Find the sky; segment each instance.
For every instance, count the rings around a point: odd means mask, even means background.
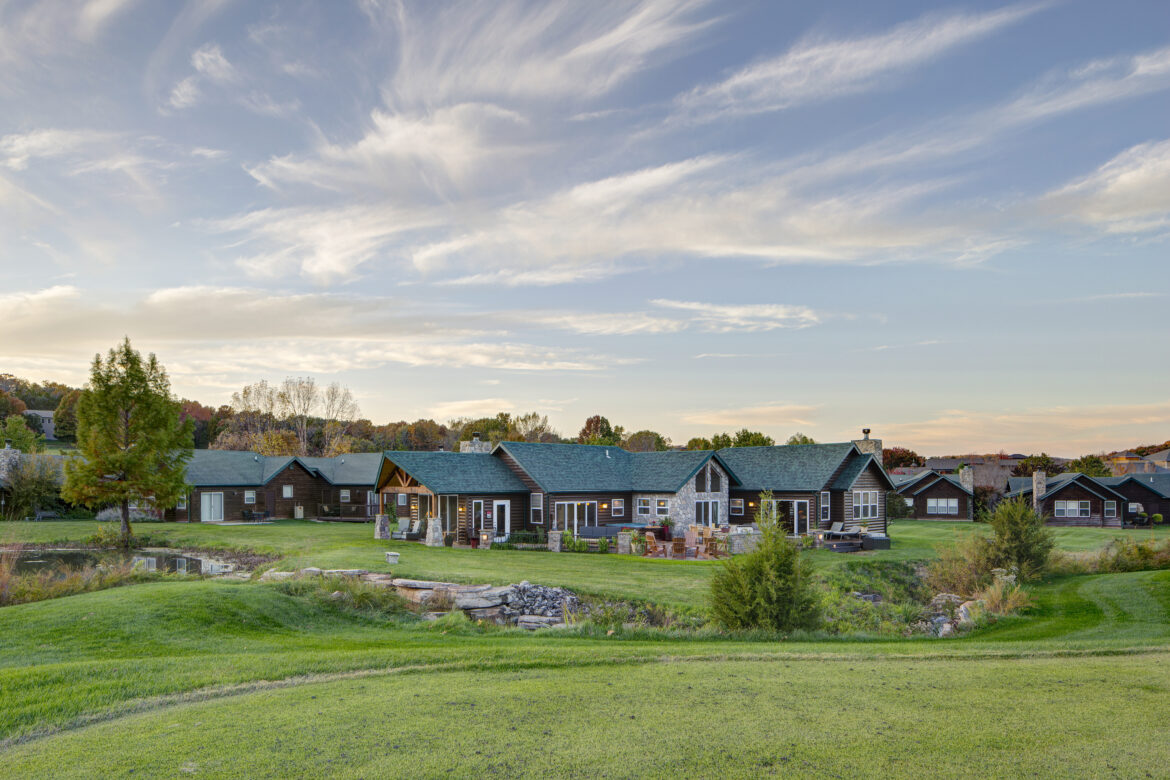
[[[567,436],[597,412],[630,430],[653,428],[680,442],[745,426],[784,439],[797,430],[827,442],[872,435],[926,454],[1041,450],[1069,456],[1170,439],[1170,352],[1165,315],[1170,287],[1170,8],[1163,2],[912,3],[636,2],[278,2],[102,0],[0,0],[0,372],[82,384],[93,356],[126,336],[166,365],[176,394],[217,406],[246,383],[303,375],[351,387],[365,416],[377,422],[539,410]]]

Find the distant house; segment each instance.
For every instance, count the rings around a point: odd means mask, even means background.
[[[41,422],[43,436],[48,440],[56,440],[54,424],[54,416],[55,412],[51,410],[28,410],[23,413],[27,416],[36,416]]]
[[[1170,473],[1170,448],[1147,455],[1143,460],[1151,467],[1149,472],[1154,472],[1157,470],[1165,470]]]
[[[709,526],[752,523],[757,517],[761,492],[771,490],[777,513],[791,534],[807,534],[839,520],[867,524],[871,532],[885,531],[885,492],[893,487],[874,454],[860,447],[880,447],[880,440],[863,443],[737,448],[714,451],[679,451],[632,453],[613,446],[508,442],[462,452],[385,452],[376,483],[381,508],[412,519],[435,517],[460,544],[488,529],[499,539],[523,530],[565,530],[580,534],[589,527],[658,524],[668,518],[679,528],[693,524]]]
[[[190,493],[177,506],[164,511],[164,519],[203,522],[239,521],[245,518],[301,518],[368,519],[374,514],[374,499],[371,495],[381,457],[378,453],[349,454],[335,458],[302,458],[290,456],[266,456],[244,451],[196,450],[187,467],[187,483],[192,486]]]
[[[1120,477],[1103,478],[1099,480],[1124,496],[1126,500],[1123,509],[1124,520],[1129,523],[1141,522],[1143,513],[1148,517],[1159,514],[1165,519],[1170,517],[1170,472],[1151,474],[1133,474]]]
[[[974,520],[974,475],[971,467],[966,467],[959,475],[943,474],[930,470],[914,475],[896,475],[892,477],[896,491],[907,502],[913,518],[927,520],[969,521]]]
[[[1127,498],[1112,486],[1106,484],[1106,478],[1094,478],[1078,473],[1064,473],[1049,477],[1044,471],[1037,471],[1030,477],[1012,477],[1006,498],[1024,497],[1030,500],[1035,507],[1046,516],[1048,525],[1119,527],[1123,525],[1123,513]]]

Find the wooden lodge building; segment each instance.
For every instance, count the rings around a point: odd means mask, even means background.
[[[912,517],[919,520],[974,521],[974,474],[970,467],[966,467],[957,475],[928,470],[913,475],[892,475],[896,491],[908,505]]]
[[[282,456],[266,456],[244,451],[196,450],[187,465],[187,481],[192,490],[177,506],[163,511],[164,519],[203,522],[237,522],[245,520],[281,518],[321,518],[345,520],[371,520],[376,510],[375,480],[382,457],[381,453],[355,453],[329,458]]]
[[[1026,497],[1046,518],[1047,524],[1061,526],[1081,526],[1122,527],[1124,522],[1133,522],[1125,514],[1129,504],[1125,495],[1108,483],[1112,479],[1091,477],[1078,473],[1064,473],[1051,476],[1039,470],[1030,477],[1014,477],[1009,480],[1009,490],[1004,498]]]
[[[867,439],[853,443],[633,453],[612,446],[503,442],[493,447],[477,438],[462,452],[385,452],[376,480],[380,511],[405,519],[437,518],[456,543],[465,543],[487,529],[499,540],[521,531],[567,530],[577,534],[590,527],[655,525],[668,518],[679,528],[692,524],[713,526],[751,523],[756,519],[762,492],[771,491],[778,515],[793,534],[807,534],[839,522],[864,524],[872,534],[886,532],[885,493],[894,487],[880,464],[881,441]]]

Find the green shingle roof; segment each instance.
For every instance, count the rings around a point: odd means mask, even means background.
[[[434,493],[517,493],[528,492],[527,486],[499,459],[486,454],[476,453],[402,451],[389,451],[383,454],[384,460],[397,466]]]
[[[635,492],[676,492],[710,460],[715,457],[734,480],[737,476],[714,452],[701,450],[634,453],[613,446],[516,442],[502,442],[498,448],[510,455],[533,480],[548,493]]]
[[[349,453],[331,458],[321,457],[309,457],[299,458],[302,463],[317,471],[320,475],[333,485],[367,485],[372,486],[376,483],[380,466],[383,459],[383,452],[375,453]]]
[[[1067,472],[1047,477],[1045,494],[1040,499],[1046,498],[1061,489],[1067,487],[1070,482],[1076,481],[1083,487],[1098,495],[1102,495],[1101,491],[1113,494],[1115,498],[1125,499],[1109,485],[1108,478],[1095,478],[1076,472]],[[1032,493],[1033,482],[1031,477],[1010,477],[1006,497],[1011,498]]]
[[[1170,498],[1170,474],[1164,473],[1154,474],[1136,474],[1119,477],[1100,479],[1099,481],[1111,487],[1116,487],[1126,482],[1131,481],[1149,488],[1163,497]]]
[[[833,475],[846,459],[857,451],[851,443],[728,448],[717,451],[720,457],[737,476],[743,488],[750,490],[818,491],[826,487]]]

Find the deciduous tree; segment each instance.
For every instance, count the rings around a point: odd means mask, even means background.
[[[1039,455],[1029,456],[1018,462],[1012,471],[1012,476],[1030,476],[1037,471],[1044,471],[1050,476],[1065,472],[1065,467],[1057,462],[1050,456],[1045,453]]]
[[[1081,473],[1091,477],[1110,477],[1112,473],[1108,465],[1102,457],[1098,455],[1085,455],[1066,464],[1064,469],[1069,472]]]
[[[44,437],[29,428],[25,415],[19,414],[14,414],[7,417],[4,424],[2,438],[8,442],[13,448],[29,454],[42,452]]]
[[[68,460],[63,495],[67,500],[92,508],[114,504],[121,508],[121,539],[125,546],[131,543],[130,505],[172,506],[186,493],[185,466],[192,454],[193,420],[180,420],[179,404],[172,396],[168,376],[153,353],[145,361],[126,338],[118,347],[111,349],[105,359],[96,354],[91,368],[90,379],[78,402],[78,447],[82,456]]]
[[[773,438],[761,432],[751,431],[745,428],[737,432],[732,441],[731,446],[736,447],[772,446],[776,443]]]
[[[9,486],[9,499],[5,508],[6,519],[21,519],[34,516],[39,509],[53,505],[59,499],[62,481],[61,471],[52,456],[40,454],[24,455],[16,460],[6,476]]]
[[[54,434],[57,439],[68,442],[76,441],[77,423],[77,406],[80,396],[80,390],[72,390],[63,397],[57,407],[54,414]]]
[[[901,467],[920,467],[925,465],[925,459],[914,451],[904,447],[883,448],[883,463],[885,468],[889,470]]]
[[[816,444],[816,441],[811,437],[800,432],[796,432],[788,438],[785,444],[788,445],[807,445]]]
[[[664,451],[670,449],[670,439],[656,432],[649,430],[643,430],[630,434],[624,441],[623,448],[631,452],[641,452]]]
[[[621,426],[613,427],[605,416],[595,415],[587,419],[577,438],[577,442],[581,444],[606,445],[616,446],[622,442],[624,430]]]

